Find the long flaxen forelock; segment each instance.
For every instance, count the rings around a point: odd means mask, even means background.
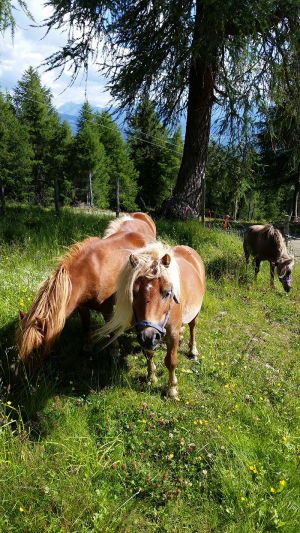
[[[97,336],[99,340],[111,334],[110,340],[104,345],[107,345],[121,335],[127,328],[131,326],[132,320],[133,287],[136,280],[140,277],[146,277],[150,279],[163,277],[169,280],[172,285],[174,294],[179,302],[180,298],[180,277],[179,268],[171,248],[160,242],[152,243],[141,249],[134,251],[134,256],[138,258],[138,265],[134,268],[129,260],[119,275],[118,286],[116,297],[116,303],[113,318],[98,331]],[[167,254],[172,258],[168,267],[164,266],[161,262],[162,257]],[[152,268],[155,261],[155,269]]]
[[[20,326],[17,332],[17,342],[19,349],[19,355],[22,360],[27,360],[33,351],[43,347],[45,352],[48,352],[56,338],[64,327],[66,316],[66,310],[71,294],[72,286],[68,271],[69,267],[72,262],[81,252],[84,247],[90,240],[89,238],[80,243],[76,243],[68,250],[67,254],[63,257],[55,270],[40,288],[38,293],[27,315],[23,318]]]

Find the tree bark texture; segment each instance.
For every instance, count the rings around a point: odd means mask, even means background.
[[[172,197],[163,204],[161,214],[169,218],[185,218],[185,213],[187,209],[195,216],[199,216],[205,203],[202,198],[202,194],[204,187],[205,173],[210,132],[211,116],[214,94],[214,85],[216,74],[216,62],[212,56],[205,53],[203,42],[198,47],[202,23],[201,2],[198,0],[193,43],[194,52],[191,63],[189,82],[189,93],[188,98],[186,132],[183,155],[181,165]]]

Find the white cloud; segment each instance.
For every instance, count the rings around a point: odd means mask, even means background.
[[[85,92],[88,99],[93,106],[102,107],[108,106],[111,101],[110,95],[105,89],[105,79],[98,73],[95,65],[90,65],[87,82],[84,75],[80,75],[74,84],[70,87],[70,72],[66,71],[57,79],[59,72],[55,71],[46,72],[45,67],[41,66],[45,59],[60,48],[65,43],[65,35],[57,30],[53,30],[45,36],[45,29],[40,27],[33,27],[41,24],[43,20],[49,16],[51,12],[50,8],[43,5],[43,0],[28,0],[27,5],[35,20],[34,24],[22,11],[15,11],[17,26],[13,42],[9,32],[0,37],[0,89],[9,91],[14,88],[24,72],[30,66],[38,68],[43,84],[51,89],[56,107],[70,101],[81,104],[85,98]]]

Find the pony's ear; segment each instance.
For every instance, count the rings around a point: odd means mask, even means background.
[[[132,253],[129,257],[129,261],[130,261],[132,267],[135,268],[138,266],[139,262],[139,258],[133,254]]]
[[[19,310],[19,316],[22,321],[26,316],[26,313],[21,310]]]
[[[171,258],[169,254],[165,254],[161,259],[161,264],[165,266],[167,268],[169,267],[171,260]]]
[[[173,300],[174,300],[176,304],[180,304],[180,301],[178,297],[174,294],[173,295]]]

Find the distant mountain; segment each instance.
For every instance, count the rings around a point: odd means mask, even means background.
[[[77,125],[78,119],[82,105],[77,103],[71,102],[66,102],[66,103],[58,107],[57,110],[59,114],[62,121],[67,121],[69,124],[73,133],[76,134],[77,130]],[[123,135],[125,138],[127,126],[124,113],[117,113],[112,117],[118,125]],[[116,109],[114,108],[106,109],[108,108],[102,108],[95,106],[91,106],[94,112],[102,112],[106,110],[112,115]],[[186,124],[185,117],[181,119],[180,123],[182,130],[182,134],[184,138]]]
[[[77,103],[70,102],[66,102],[64,105],[59,106],[57,110],[59,114],[62,121],[67,121],[69,124],[74,134],[77,132],[77,125],[78,119],[82,105]],[[123,135],[125,135],[126,123],[124,114],[120,113],[118,116],[117,113],[114,117],[115,122],[117,123]],[[94,113],[95,112],[100,112],[107,111],[112,115],[116,109],[112,108],[108,109],[95,106],[91,106]]]
[[[77,124],[78,116],[74,115],[66,114],[67,113],[62,113],[59,111],[58,110],[61,121],[63,122],[65,121],[69,123],[69,127],[70,126],[73,133],[74,134],[76,134],[77,130]]]

